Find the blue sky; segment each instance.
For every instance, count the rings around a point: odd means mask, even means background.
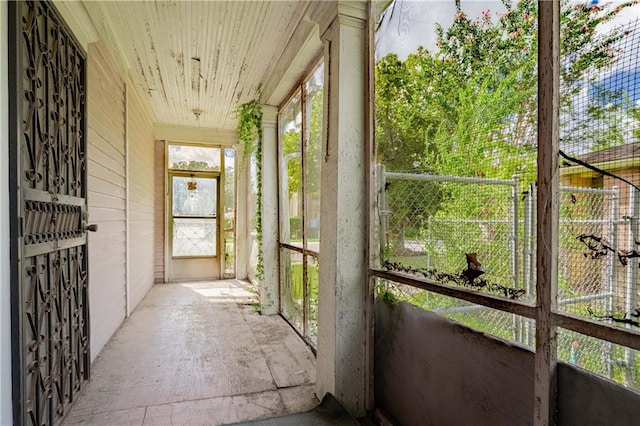
[[[435,50],[436,32],[436,25],[439,24],[446,28],[452,24],[456,10],[454,0],[445,1],[441,0],[422,0],[416,1],[396,0],[386,11],[381,21],[376,38],[376,57],[382,57],[391,52],[397,53],[400,59],[405,59],[408,54],[415,51],[421,45],[431,51]],[[480,16],[482,11],[488,9],[492,11],[504,11],[501,1],[475,1],[465,0],[461,2],[462,9],[470,16],[475,17]]]
[[[381,57],[391,52],[397,53],[401,59],[405,59],[408,54],[414,51],[421,45],[431,50],[435,49],[435,38],[436,24],[440,24],[445,28],[451,25],[456,11],[454,0],[396,0],[383,16],[376,38],[376,51],[377,57]],[[461,6],[463,11],[471,17],[476,18],[481,16],[482,11],[489,9],[494,16],[496,12],[503,12],[504,8],[501,1],[485,0],[461,0]],[[606,33],[615,27],[636,19],[640,17],[640,4],[625,9],[617,18],[599,28],[601,32]],[[613,5],[622,3],[622,1],[611,1]],[[596,3],[604,4],[605,2],[600,1]]]

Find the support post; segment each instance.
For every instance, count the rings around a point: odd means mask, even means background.
[[[522,274],[522,285],[527,294],[531,294],[529,275],[531,266],[530,258],[529,258],[532,248],[530,245],[530,237],[532,233],[531,225],[532,221],[532,195],[530,191],[532,190],[531,186],[528,187],[529,192],[525,194],[523,206],[523,251]]]
[[[555,409],[557,354],[557,329],[552,320],[552,313],[557,310],[558,227],[559,189],[559,170],[558,166],[559,144],[559,80],[560,58],[559,40],[560,26],[560,2],[539,0],[538,5],[539,10],[538,83],[538,132],[537,251],[536,338],[534,400],[534,425],[555,425]]]
[[[388,242],[387,238],[388,236],[388,222],[389,210],[388,206],[387,193],[385,189],[386,183],[386,167],[382,164],[378,164],[376,167],[376,185],[378,197],[379,236],[379,249],[377,255],[380,262],[384,260]]]
[[[616,256],[607,256],[607,267],[605,279],[605,294],[607,295],[605,301],[605,315],[613,315],[613,309],[614,287],[617,280],[617,261]],[[619,205],[619,190],[617,186],[612,187],[613,192],[609,195],[610,207],[608,222],[608,239],[611,243],[612,247],[618,247],[618,227]],[[609,342],[605,342],[604,359],[608,378],[613,379],[614,370],[613,367],[614,358],[613,353],[613,345]]]
[[[640,193],[633,187],[629,186],[629,205],[628,209],[629,225],[629,230],[627,238],[627,249],[631,251],[636,249],[636,241],[638,241],[639,230],[640,202]],[[638,299],[637,286],[639,262],[637,258],[629,258],[626,267],[626,279],[625,310],[626,315],[634,311],[637,305]],[[629,348],[625,348],[625,385],[635,387],[635,351]],[[631,325],[627,324],[626,327],[631,329]]]
[[[263,275],[259,293],[262,313],[268,315],[277,314],[279,310],[279,275],[278,268],[279,264],[278,247],[278,166],[277,162],[278,154],[277,108],[273,106],[263,105],[262,132],[262,197],[259,201],[262,205],[262,241],[263,263]]]
[[[368,263],[367,252],[369,208],[368,203],[368,167],[367,118],[368,87],[366,81],[368,61],[367,32],[366,28],[368,4],[363,1],[335,1],[333,12],[318,18],[323,41],[325,73],[324,135],[322,159],[321,196],[322,201],[321,228],[323,232],[322,248],[320,256],[319,315],[317,375],[316,393],[320,399],[327,393],[332,393],[349,412],[358,417],[365,414],[368,396],[366,370],[368,353],[366,343],[367,331],[366,312],[368,283],[367,279]]]
[[[536,191],[535,184],[530,184],[528,203],[529,207],[529,232],[528,230],[529,240],[528,250],[529,268],[527,278],[527,289],[528,294],[532,294],[532,292],[535,287],[536,265],[537,252],[536,245],[536,238],[535,231],[537,226],[536,221],[536,211],[535,207],[537,204]],[[529,346],[533,346],[535,331],[535,325],[534,321],[528,321],[528,338],[527,342]]]
[[[529,279],[529,270],[531,266],[530,259],[529,257],[531,249],[529,240],[531,232],[530,225],[532,221],[531,216],[531,200],[532,196],[530,192],[525,194],[523,206],[523,240],[522,244],[523,248],[522,273],[522,287],[526,292],[527,296],[531,294],[531,285]],[[526,344],[531,340],[529,325],[530,321],[527,319],[523,319],[524,324],[521,343]]]
[[[238,219],[236,225],[236,247],[235,258],[236,278],[241,279],[248,279],[248,267],[249,263],[251,242],[250,225],[252,219],[249,215],[249,197],[250,191],[249,182],[250,160],[243,161],[244,155],[243,148],[239,146],[236,153],[236,159],[240,159],[236,165],[237,169],[236,194],[237,203],[236,208],[236,216]]]
[[[618,238],[619,197],[619,188],[615,185],[609,197],[610,201],[610,216],[608,222],[608,239],[613,247],[617,248],[619,243]],[[605,279],[606,281],[605,293],[609,295],[606,299],[605,306],[605,315],[613,315],[613,306],[614,288],[617,278],[617,261],[616,256],[608,256],[607,261],[607,270]]]
[[[512,235],[511,239],[512,245],[512,278],[514,288],[519,288],[519,271],[520,267],[519,254],[519,196],[518,175],[513,175],[512,178],[513,184],[511,194],[513,219],[512,226]],[[525,322],[525,318],[520,317],[513,315],[513,324],[514,340],[522,343],[524,336]]]
[[[519,187],[518,183],[519,179],[518,175],[512,175],[513,184],[512,191],[513,213],[513,231],[512,244],[513,262],[512,266],[513,270],[513,274],[514,288],[518,288],[520,263],[519,258],[519,251],[520,247],[519,242]]]

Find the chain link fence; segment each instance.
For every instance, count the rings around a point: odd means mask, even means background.
[[[534,186],[520,186],[517,178],[503,180],[394,173],[387,172],[381,166],[378,170],[379,224],[382,266],[388,269],[413,274],[446,284],[474,286],[482,278],[488,285],[475,287],[481,291],[501,292],[500,288],[517,289],[520,300],[535,302],[536,260],[536,203]],[[560,193],[558,292],[558,306],[561,311],[587,318],[601,318],[635,306],[636,300],[632,295],[637,293],[637,264],[632,268],[622,265],[618,257],[603,247],[624,247],[635,242],[630,215],[634,212],[621,212],[619,188],[603,189],[562,186]],[[487,333],[531,347],[535,344],[535,321],[405,285],[379,281],[381,292],[397,299],[404,300]],[[636,352],[587,336],[579,336],[566,330],[560,330],[558,344],[558,358],[633,387],[640,386],[640,380],[636,380]],[[464,271],[469,268],[467,253],[473,253],[483,273],[472,283],[465,279]]]
[[[518,179],[504,180],[385,172],[381,166],[380,171],[381,180],[379,194],[381,224],[382,260],[433,275],[458,276],[467,268],[467,253],[476,253],[476,262],[482,270],[482,280],[504,288],[520,288],[521,284],[517,272],[519,259],[518,224],[519,200]]]
[[[589,310],[602,314],[612,314],[613,289],[615,285],[616,266],[614,257],[591,253],[588,247],[597,239],[615,244],[618,236],[618,226],[622,221],[618,219],[619,200],[617,187],[611,190],[601,189],[561,187],[560,200],[558,279],[558,304],[561,311],[585,317],[589,317]]]
[[[638,206],[640,176],[637,164],[640,130],[640,76],[637,72],[637,62],[640,51],[640,22],[636,19],[599,33],[577,53],[588,51],[606,60],[569,86],[561,99],[560,152],[560,179],[563,184],[588,187],[584,189],[568,188],[560,193],[558,289],[558,310],[580,317],[604,321],[612,325],[638,330],[640,317],[638,289],[638,220],[640,213]],[[635,351],[563,329],[558,330],[558,358],[577,365],[633,388],[640,388],[639,361]],[[561,57],[563,70],[576,70],[575,55],[566,54]],[[611,17],[624,9],[616,6]]]
[[[433,62],[423,62],[429,52],[420,52],[398,70],[404,78],[380,78],[376,110],[381,131],[376,133],[380,158],[394,173],[377,168],[380,259],[383,268],[446,284],[486,291],[533,303],[536,297],[536,187],[528,184],[536,179],[536,101],[533,92],[523,97],[516,110],[500,113],[505,99],[514,99],[528,87],[509,82],[504,89],[516,89],[496,101],[487,85],[474,86],[476,79],[467,79],[462,91],[448,80],[431,78],[424,84],[410,84],[416,68],[420,77]],[[562,3],[560,95],[560,191],[559,195],[557,303],[560,312],[638,331],[640,324],[640,296],[638,292],[640,245],[640,77],[637,64],[640,53],[640,21],[634,19],[605,31],[595,31],[593,26],[622,12],[631,3],[580,5],[570,2]],[[482,331],[531,347],[535,342],[535,321],[426,291],[379,280],[380,295],[410,302]],[[640,358],[634,350],[559,328],[557,357],[632,388],[640,388]],[[461,38],[469,28],[488,28],[489,22],[480,20],[477,27],[461,12],[454,17],[464,23],[439,41],[439,49],[447,48],[445,55],[436,58],[444,64],[446,58],[471,51]],[[445,93],[447,107],[442,115],[430,115],[432,110],[414,100],[442,102],[431,93]],[[476,67],[459,67],[483,82],[501,71],[484,74],[484,63]],[[416,170],[432,170],[457,176],[422,175],[395,172],[412,166]],[[398,63],[382,60],[379,75],[389,77]],[[518,172],[523,177],[501,180],[484,178]],[[487,111],[495,111],[500,119],[492,129]],[[509,35],[521,44],[520,31]],[[416,139],[420,150],[411,151]],[[490,47],[477,54],[492,52]],[[431,132],[433,122],[439,131]],[[501,17],[516,18],[508,13]]]

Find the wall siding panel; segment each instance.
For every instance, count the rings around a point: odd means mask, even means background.
[[[126,316],[125,303],[126,252],[125,235],[125,163],[124,159],[125,145],[125,84],[114,64],[113,59],[101,42],[90,44],[88,51],[87,91],[88,133],[88,200],[89,222],[98,224],[98,232],[89,234],[89,279],[91,338],[91,357],[93,361]]]
[[[154,233],[156,236],[154,253],[155,259],[155,282],[158,283],[164,282],[165,266],[164,241],[165,226],[164,221],[165,199],[165,148],[164,141],[155,141],[155,199],[154,201],[156,214],[154,225]]]
[[[130,309],[134,309],[140,302],[154,283],[154,244],[155,240],[154,231],[154,219],[156,214],[154,210],[154,148],[155,142],[152,122],[138,97],[129,90],[127,110],[128,123],[129,187],[129,212],[130,288]]]

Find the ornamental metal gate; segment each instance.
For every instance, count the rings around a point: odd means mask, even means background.
[[[56,424],[64,415],[89,376],[89,335],[87,249],[86,230],[95,230],[95,226],[86,225],[86,79],[85,53],[50,3],[42,1],[9,2],[10,108],[10,149],[12,304],[14,420],[16,424]]]

